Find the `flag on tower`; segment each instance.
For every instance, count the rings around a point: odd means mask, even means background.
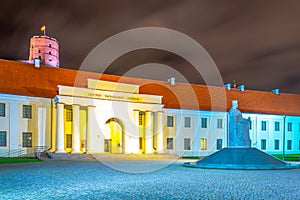
[[[46,29],[46,26],[45,25],[41,27],[41,30],[45,36]]]

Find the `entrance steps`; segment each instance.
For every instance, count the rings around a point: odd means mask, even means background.
[[[61,153],[52,153],[52,159],[61,160],[175,160],[180,158],[180,156],[173,154],[117,154],[105,153],[99,154],[101,153],[93,154],[81,154]]]

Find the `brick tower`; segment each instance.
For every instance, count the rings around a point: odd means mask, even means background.
[[[40,59],[42,64],[58,68],[60,64],[59,61],[59,46],[58,41],[54,38],[50,37],[46,35],[36,35],[31,38],[30,43],[30,51],[29,60],[32,61],[35,59]]]

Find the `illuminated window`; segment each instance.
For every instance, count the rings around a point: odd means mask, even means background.
[[[205,138],[201,138],[200,143],[200,149],[203,150],[207,150],[207,139]]]
[[[191,150],[191,139],[189,138],[184,138],[184,150]]]
[[[191,127],[191,117],[185,117],[184,120],[184,127]]]
[[[167,116],[167,127],[173,127],[174,125],[174,116]]]
[[[266,121],[261,121],[261,130],[265,131],[266,129]]]
[[[222,148],[222,139],[217,139],[217,150],[223,149]]]
[[[7,145],[7,135],[6,131],[0,131],[0,147],[6,147]]]
[[[261,150],[266,150],[266,139],[261,139]]]
[[[275,124],[275,131],[280,131],[280,123],[276,121]]]
[[[139,125],[143,125],[144,123],[143,124],[144,118],[144,113],[143,112],[139,112]]]
[[[66,108],[66,121],[70,122],[71,120],[72,122],[72,109],[70,108]]]
[[[139,137],[139,149],[143,149],[143,138],[141,137]]]
[[[23,118],[32,118],[32,106],[30,105],[23,105]]]
[[[274,150],[279,150],[279,149],[280,143],[279,145],[279,140],[274,140]]]
[[[288,122],[287,125],[287,127],[288,131],[292,131],[292,122]]]
[[[201,118],[201,128],[207,128],[207,118]]]
[[[287,140],[287,150],[292,150],[292,140]]]
[[[217,119],[217,127],[218,129],[222,129],[223,127],[223,119]]]
[[[0,117],[5,117],[5,103],[0,103]]]
[[[66,134],[66,148],[72,148],[72,134]]]
[[[23,132],[22,135],[22,147],[32,147],[32,133],[30,132]]]
[[[168,150],[172,150],[174,148],[173,145],[173,138],[167,138],[167,148]]]

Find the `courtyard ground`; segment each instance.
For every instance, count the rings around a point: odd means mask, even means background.
[[[174,162],[157,160],[155,161],[114,161],[112,166],[107,162],[102,163],[97,160],[77,161],[72,160],[66,161],[55,160],[36,163],[24,163],[0,165],[0,199],[299,199],[300,195],[300,169],[290,170],[211,170],[188,168],[182,166],[183,162],[178,160]],[[133,173],[123,172],[135,166],[138,166]],[[138,171],[142,169],[146,169],[143,174]],[[123,166],[125,170],[115,170]]]

